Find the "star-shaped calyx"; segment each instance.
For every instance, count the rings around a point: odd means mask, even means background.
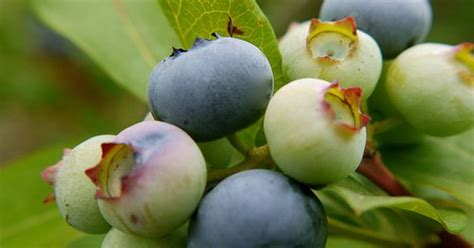
[[[368,115],[361,113],[360,108],[362,92],[361,88],[355,87],[341,88],[338,82],[336,81],[329,85],[324,94],[324,99],[323,104],[324,108],[330,117],[335,123],[339,127],[352,133],[355,133],[364,128],[371,119]]]
[[[341,61],[351,56],[351,55],[356,48],[358,36],[357,35],[357,27],[353,17],[350,16],[335,22],[324,22],[317,19],[312,19],[309,28],[308,34],[306,40],[306,46],[313,59],[317,59],[330,62],[334,62]]]

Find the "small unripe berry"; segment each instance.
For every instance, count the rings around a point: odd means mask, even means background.
[[[95,186],[86,175],[85,171],[93,165],[100,161],[102,152],[100,144],[110,142],[116,137],[112,135],[102,135],[91,138],[75,147],[73,150],[66,150],[63,159],[55,166],[48,168],[43,173],[43,177],[48,181],[54,185],[54,197],[61,214],[68,224],[77,229],[89,233],[106,233],[110,228],[110,226],[101,215],[95,195]]]
[[[468,130],[474,125],[474,57],[473,53],[474,49],[474,43],[465,43],[455,47],[442,44],[432,44],[428,43],[415,46],[405,51],[396,58],[387,71],[386,90],[391,102],[395,107],[412,126],[427,134],[438,136],[450,136]]]

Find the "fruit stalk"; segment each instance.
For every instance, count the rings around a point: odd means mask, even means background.
[[[413,196],[396,178],[383,163],[380,154],[368,145],[367,145],[365,150],[363,159],[360,164],[356,171],[369,179],[376,184],[386,192],[390,195],[395,196]]]
[[[230,144],[232,144],[233,147],[243,155],[246,156],[248,155],[252,148],[246,144],[243,140],[239,138],[237,134],[234,133],[226,137]]]
[[[249,151],[246,159],[235,166],[229,168],[210,171],[207,176],[207,181],[208,185],[214,185],[218,182],[229,176],[241,171],[260,168],[273,169],[275,166],[275,164],[269,153],[268,145],[264,145],[250,150]]]
[[[363,175],[377,185],[387,193],[392,196],[414,196],[393,174],[384,164],[378,151],[374,149],[370,142],[367,142],[366,148],[364,152],[364,156],[362,161],[356,171]],[[439,247],[448,248],[469,248],[473,246],[470,243],[460,236],[452,234],[444,230],[436,234],[441,242]]]

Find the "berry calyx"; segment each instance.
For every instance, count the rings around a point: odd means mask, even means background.
[[[469,68],[469,71],[460,71],[459,74],[462,80],[468,84],[469,85],[474,87],[474,43],[470,43],[466,42],[466,43],[459,44],[459,45],[455,47],[455,59],[456,59],[463,64],[468,68]]]
[[[351,16],[335,22],[321,22],[320,20],[313,18],[310,23],[308,35],[306,39],[307,43],[307,47],[310,51],[312,53],[313,59],[318,59],[331,61],[334,60],[338,61],[350,56],[350,54],[355,47],[355,42],[357,39],[357,28],[354,20]],[[336,38],[339,42],[334,42]]]
[[[366,126],[370,120],[369,116],[360,112],[360,107],[362,92],[361,88],[340,88],[338,82],[333,82],[328,88],[324,94],[324,100],[323,104],[325,104],[327,110],[330,114],[334,120],[336,124],[350,131],[355,132]]]
[[[133,175],[129,174],[133,167],[133,152],[134,154],[133,146],[127,144],[115,143],[104,143],[102,146],[102,159],[98,165],[87,170],[86,173],[91,180],[97,185],[98,189],[96,193],[96,198],[106,200],[112,200],[117,199],[127,192],[132,183],[134,183],[133,177],[139,176],[140,171],[136,170]]]

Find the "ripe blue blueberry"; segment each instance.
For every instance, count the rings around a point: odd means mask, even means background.
[[[161,120],[175,125],[183,129],[197,141],[208,141],[217,139],[233,133],[250,125],[261,117],[273,92],[273,77],[271,67],[265,55],[255,46],[245,41],[234,38],[218,37],[213,40],[197,39],[190,50],[175,49],[172,55],[162,61],[155,67],[149,80],[148,97],[150,110],[154,116]]]
[[[369,0],[324,0],[320,12],[320,19],[328,21],[334,21],[349,16],[353,16],[357,22],[358,28],[372,36],[377,42],[381,48],[385,59],[393,58],[407,48],[423,41],[430,29],[432,16],[431,7],[428,0],[393,0],[389,1]]]
[[[188,236],[188,247],[192,248],[203,247],[244,247],[248,248],[259,247],[307,247],[316,248],[325,246],[327,234],[327,222],[324,210],[320,202],[312,192],[295,181],[277,172],[266,170],[252,170],[239,173],[227,178],[220,183],[203,198],[197,211],[191,221]]]

